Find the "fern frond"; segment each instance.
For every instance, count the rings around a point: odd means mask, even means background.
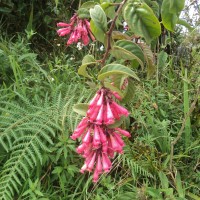
[[[9,102],[4,98],[0,98],[0,145],[8,152],[7,156],[8,158],[1,168],[0,175],[0,200],[12,200],[14,195],[20,191],[23,184],[32,173],[37,165],[37,164],[44,165],[43,156],[44,152],[50,152],[54,144],[54,141],[58,138],[59,134],[70,134],[73,130],[80,117],[72,110],[73,105],[78,102],[87,102],[91,96],[92,92],[79,85],[70,85],[65,88],[66,95],[63,97],[62,91],[63,87],[60,86],[52,95],[46,95],[45,99],[36,97],[36,102],[32,102],[26,97],[20,94],[16,93],[17,97],[17,102]]]
[[[140,163],[135,160],[134,161],[134,156],[130,149],[127,147],[126,149],[125,147],[125,152],[124,154],[120,156],[119,155],[119,159],[122,159],[122,163],[123,167],[125,168],[129,167],[127,168],[129,169],[131,174],[134,179],[134,180],[139,177],[141,176],[146,177],[153,178],[153,175],[143,167]],[[122,158],[120,157],[122,156]]]

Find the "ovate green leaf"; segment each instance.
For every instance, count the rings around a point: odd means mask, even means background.
[[[144,53],[144,57],[146,62],[147,68],[147,78],[149,78],[153,75],[156,70],[155,63],[154,65],[153,58],[153,54],[149,46],[145,44],[142,44],[140,45],[143,50]]]
[[[116,42],[116,45],[125,49],[128,51],[129,51],[138,58],[135,59],[139,62],[139,63],[142,67],[143,66],[144,60],[144,55],[142,50],[138,45],[131,41],[125,40],[120,40]]]
[[[123,115],[120,119],[115,121],[114,124],[108,125],[108,128],[114,128],[118,127],[124,122],[125,118]]]
[[[167,177],[161,170],[158,174],[161,182],[162,189],[168,189],[169,185],[169,182]]]
[[[121,47],[117,46],[113,46],[113,47],[110,51],[111,54],[115,57],[119,59],[130,60],[137,60],[141,65],[142,66],[143,66],[143,62],[136,56],[129,51]]]
[[[170,12],[176,14],[177,14],[183,10],[185,4],[185,0],[168,0],[170,3]]]
[[[184,20],[179,18],[177,23],[183,26],[184,26],[190,31],[194,30],[194,29],[188,22]]]
[[[163,0],[162,7],[161,5],[161,10],[162,22],[166,29],[171,30],[169,31],[174,31],[174,29],[176,25],[176,24],[178,21],[178,13],[171,12],[173,11],[170,8],[171,4],[171,0]]]
[[[91,78],[91,77],[86,70],[88,66],[88,65],[92,65],[96,64],[96,61],[92,55],[87,55],[83,58],[82,63],[82,65],[80,66],[78,70],[78,74],[79,74],[85,77],[90,78]]]
[[[137,75],[129,68],[120,64],[109,64],[105,66],[101,69],[101,70],[98,77],[98,80],[102,80],[111,75],[119,74],[124,75],[130,76],[131,77],[139,81],[139,79]]]
[[[107,20],[106,15],[104,11],[101,7],[102,6],[96,5],[95,4],[94,8],[91,8],[90,10],[90,14],[91,18],[96,26],[100,29],[105,33],[107,30]]]
[[[85,103],[78,103],[80,104],[75,104],[73,108],[74,111],[79,114],[83,116],[86,116],[86,111],[87,113],[88,107],[89,105]]]
[[[124,16],[125,20],[128,24],[131,29],[135,34],[145,38],[145,40],[149,43],[150,43],[152,39],[158,37],[161,33],[161,27],[159,22],[157,18],[152,10],[148,5],[144,3],[135,2],[133,3],[128,3],[125,8],[124,11]]]
[[[79,18],[84,19],[85,18],[89,18],[90,16],[89,10],[85,8],[80,8],[77,12],[77,13],[79,17]]]
[[[82,61],[82,64],[91,63],[91,62],[95,62],[97,60],[95,60],[93,55],[89,55],[89,54],[85,56],[84,57]]]
[[[105,38],[105,34],[103,30],[102,32],[102,29],[101,29],[95,25],[93,20],[91,20],[90,23],[90,27],[93,34],[97,40],[103,43],[104,43]]]
[[[88,1],[84,3],[83,3],[80,8],[83,8],[88,9],[92,8],[99,3],[92,1]]]
[[[80,66],[78,70],[78,74],[83,76],[86,77],[91,78],[91,77],[86,70],[89,64],[90,65],[96,64],[96,62],[89,62],[91,63],[87,63]]]
[[[133,99],[135,92],[135,83],[133,79],[129,78],[128,80],[128,84],[127,88],[126,93],[122,101],[124,103],[126,103]]]

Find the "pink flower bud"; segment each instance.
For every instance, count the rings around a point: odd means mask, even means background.
[[[71,26],[71,24],[68,24],[63,22],[60,22],[56,24],[58,25],[56,26],[60,27]]]
[[[103,103],[104,95],[104,93],[102,89],[101,91],[100,98],[98,100],[96,105],[100,107]]]
[[[113,124],[114,122],[114,117],[112,112],[108,101],[107,102],[107,122],[106,120],[105,124]]]
[[[113,109],[114,109],[121,115],[123,115],[128,116],[129,114],[129,112],[127,111],[128,110],[123,107],[119,105],[115,102],[113,100],[112,105]]]
[[[114,158],[114,152],[111,141],[110,137],[107,137],[108,145],[107,154],[108,154],[110,158]]]
[[[110,138],[112,147],[113,150],[119,153],[122,153],[122,146],[117,142],[116,138],[111,135],[110,134]]]
[[[77,153],[82,154],[80,153],[84,153],[83,152],[86,148],[86,146],[84,142],[83,144],[79,145],[76,149]]]
[[[96,170],[100,173],[102,173],[102,168],[101,157],[99,153],[97,161]]]
[[[99,146],[100,142],[100,137],[98,128],[95,124],[94,128],[94,132],[93,141],[93,147],[95,148]]]
[[[84,20],[84,22],[86,25],[88,30],[90,30],[90,23],[86,20]]]
[[[94,154],[94,151],[90,151],[90,152],[86,158],[85,159],[85,163],[88,165],[90,162]]]
[[[85,132],[87,125],[84,125],[80,127],[77,127],[71,137],[74,141],[75,140],[79,137]]]
[[[84,173],[87,168],[87,166],[88,165],[84,164],[81,169],[80,172],[83,173]]]
[[[96,105],[97,102],[100,96],[101,95],[97,92],[93,98],[90,102],[89,107],[94,107],[92,106]]]
[[[113,131],[113,135],[117,141],[122,147],[125,146],[125,145],[121,137],[118,133],[114,132]]]
[[[110,107],[112,111],[113,115],[116,120],[119,120],[120,118],[120,116],[118,112],[117,113],[117,109],[116,111],[111,103]]]
[[[107,154],[108,150],[108,143],[104,143],[102,146],[102,152]]]
[[[93,182],[96,183],[98,181],[99,177],[99,173],[97,169],[95,169],[93,176]]]
[[[127,137],[131,137],[130,133],[127,131],[119,128],[115,128],[115,130],[119,131],[121,134]]]
[[[90,135],[91,131],[91,130],[90,127],[84,136],[82,140],[82,142],[87,144],[90,143],[91,139],[91,133]]]
[[[116,98],[119,100],[122,100],[122,97],[115,91],[112,92],[112,93],[115,97]]]
[[[93,156],[88,165],[87,169],[88,171],[92,171],[92,170],[94,167],[96,155],[96,151],[93,155]]]
[[[92,152],[92,144],[86,144],[86,147],[84,151],[83,156],[84,158],[88,158],[88,157]]]
[[[104,108],[103,104],[102,104],[99,110],[99,112],[96,119],[96,124],[97,124],[101,125],[103,121],[103,114]]]
[[[100,107],[99,109],[99,107],[95,107],[89,111],[88,109],[87,115],[91,121],[95,121],[99,112]],[[89,113],[88,114],[88,112],[89,112]]]
[[[63,36],[67,35],[71,32],[71,28],[64,28],[57,30],[57,32],[59,36]]]
[[[88,118],[86,117],[84,117],[78,125],[77,127],[86,126],[88,125]]]
[[[103,169],[105,172],[109,172],[111,167],[111,163],[107,155],[108,154],[102,153],[102,161]]]
[[[98,128],[99,130],[100,139],[102,144],[106,143],[107,142],[107,138],[105,134],[104,133],[103,129],[99,126]]]
[[[83,43],[85,46],[89,44],[89,39],[88,35],[84,35],[82,34],[81,38],[83,42]]]

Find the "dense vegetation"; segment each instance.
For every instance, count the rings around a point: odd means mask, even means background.
[[[119,46],[123,44],[118,41],[124,39],[131,40],[141,47],[144,54],[142,58],[135,52],[141,59],[130,60],[127,53],[125,58],[120,57],[125,51],[112,51],[103,64],[118,63],[126,66],[134,72],[136,78],[129,79],[129,86],[122,102],[131,114],[121,123],[121,127],[131,132],[131,138],[125,138],[124,153],[113,157],[111,171],[107,174],[102,174],[97,184],[92,182],[92,176],[89,172],[82,175],[79,171],[83,163],[82,157],[76,153],[76,148],[80,141],[73,141],[70,137],[80,120],[82,111],[73,109],[74,105],[78,103],[88,103],[96,92],[100,81],[95,78],[101,66],[90,67],[80,72],[84,56],[89,55],[99,61],[105,54],[107,46],[102,50],[103,41],[100,33],[93,31],[97,40],[78,50],[76,43],[66,47],[66,38],[59,37],[56,32],[56,23],[63,21],[68,22],[73,15],[85,1],[47,0],[49,1],[32,0],[28,3],[24,0],[18,1],[14,0],[0,2],[0,138],[0,200],[24,199],[51,200],[57,199],[64,200],[68,199],[83,200],[90,199],[99,200],[103,199],[144,200],[148,199],[159,200],[166,199],[171,200],[200,199],[200,110],[200,50],[199,8],[198,1],[190,1],[185,8],[186,12],[192,6],[197,15],[195,19],[191,20],[188,15],[183,13],[184,20],[178,20],[180,12],[186,1],[172,0],[153,0],[129,1],[148,5],[161,24],[161,33],[152,39],[148,34],[141,35],[140,31],[125,30],[123,26],[123,16],[119,15],[115,25],[115,34],[112,42]],[[119,6],[122,1],[101,0],[96,2],[104,9],[108,22],[105,26],[109,29]],[[174,3],[177,14],[168,15],[166,2]],[[126,76],[121,77],[117,74],[114,81],[122,85]],[[87,16],[88,12],[83,9],[78,14]],[[124,14],[126,21],[130,24],[128,14]],[[132,13],[128,4],[125,11]],[[167,22],[176,18],[175,23]],[[165,20],[165,15],[171,18]],[[125,37],[122,32],[127,32]]]

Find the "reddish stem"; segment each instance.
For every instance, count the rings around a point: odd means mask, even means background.
[[[115,23],[123,7],[127,0],[123,0],[119,5],[120,5],[111,24],[110,28],[108,32],[106,32],[107,38],[107,46],[106,51],[102,60],[101,61],[102,68],[105,64],[105,62],[109,54],[109,52],[111,48],[111,39],[113,30],[115,26]]]

